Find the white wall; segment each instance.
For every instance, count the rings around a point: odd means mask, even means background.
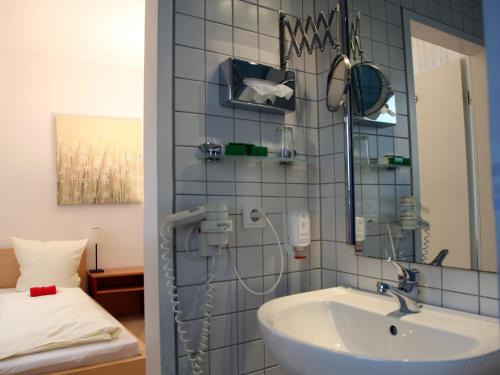
[[[424,40],[413,37],[411,37],[412,59],[414,76],[427,70],[435,68],[455,60],[464,58],[467,56],[439,45],[428,42]]]
[[[58,206],[56,199],[55,131],[54,114],[59,113],[105,116],[142,118],[143,100],[144,0],[108,0],[104,2],[97,0],[1,0],[0,6],[0,248],[10,246],[9,236],[18,236],[36,239],[69,239],[87,237],[89,227],[98,226],[103,228],[105,240],[100,257],[100,264],[104,268],[143,264],[143,204],[80,206]]]

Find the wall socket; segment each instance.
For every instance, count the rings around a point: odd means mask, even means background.
[[[264,219],[265,214],[262,207],[249,206],[245,206],[243,209],[243,228],[248,229],[264,228],[266,224]]]

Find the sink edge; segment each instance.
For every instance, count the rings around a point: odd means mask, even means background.
[[[268,323],[267,319],[264,315],[272,313],[267,311],[282,303],[284,299],[293,300],[300,300],[304,302],[318,300],[318,296],[322,296],[321,300],[333,299],[337,296],[341,296],[350,293],[360,294],[372,298],[384,298],[373,293],[358,290],[346,287],[335,287],[331,288],[294,295],[281,297],[270,301],[264,304],[259,308],[257,313],[260,329],[264,336],[264,330],[267,330],[269,334],[279,335],[297,344],[313,347],[322,351],[345,357],[368,361],[403,363],[401,359],[382,358],[349,352],[340,351],[297,338],[281,330],[278,330]],[[462,357],[425,360],[415,359],[404,362],[409,363],[420,363],[424,364],[439,363],[447,363],[457,361],[462,361],[475,360],[479,359],[500,353],[500,347],[490,350],[489,345],[485,344],[486,347],[481,348],[480,353],[471,353]],[[423,309],[434,312],[453,315],[462,318],[468,318],[488,324],[492,324],[500,327],[498,319],[457,311],[435,306],[423,304]],[[388,302],[393,311],[393,302],[389,299],[382,302]],[[420,322],[415,322],[410,320],[410,322],[421,325],[425,325]],[[481,342],[472,337],[463,334],[466,337]],[[458,333],[454,331],[449,331],[455,334]]]

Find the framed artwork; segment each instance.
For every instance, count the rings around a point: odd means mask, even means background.
[[[142,138],[142,125],[139,119],[127,119],[83,116],[65,115],[57,114],[56,119],[57,166],[57,199],[59,205],[103,204],[120,203],[134,203],[141,202],[143,197],[143,161]]]

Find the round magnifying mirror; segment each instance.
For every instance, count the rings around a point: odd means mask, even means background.
[[[335,112],[343,106],[346,94],[348,90],[351,79],[351,64],[347,56],[340,54],[334,60],[331,65],[327,81],[327,98],[326,102],[328,110],[332,112]]]
[[[381,69],[376,64],[368,62],[363,62],[353,66],[351,71],[352,75],[352,81],[351,88],[353,103],[353,108],[356,115],[362,116],[366,117],[378,112],[385,105],[391,94],[391,89],[390,82]]]

